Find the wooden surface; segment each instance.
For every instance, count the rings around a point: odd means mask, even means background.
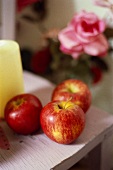
[[[99,144],[103,142],[106,138],[108,138],[113,135],[113,116],[92,106],[89,110],[86,115],[86,126],[82,134],[81,135],[73,144],[67,145],[58,144],[49,139],[46,135],[45,136],[41,130],[37,134],[33,135],[25,136],[15,134],[6,124],[5,122],[0,122],[0,125],[3,131],[4,131],[4,135],[7,139],[9,143],[7,149],[0,148],[0,170],[48,170],[52,169],[57,170],[65,170],[69,168],[77,162],[82,158],[89,152]],[[26,91],[34,94],[38,96],[44,105],[48,102],[49,102],[51,97],[51,93],[54,87],[51,83],[46,80],[36,76],[28,73],[29,72],[24,72],[25,87]],[[106,161],[105,158],[104,156],[104,161]]]

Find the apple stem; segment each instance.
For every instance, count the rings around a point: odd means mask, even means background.
[[[68,103],[69,102],[73,99],[72,98],[71,96],[66,102],[64,106],[65,109],[68,107],[66,106]]]
[[[59,105],[58,104],[59,109],[61,109],[63,108]]]

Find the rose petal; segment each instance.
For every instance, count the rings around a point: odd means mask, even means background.
[[[74,47],[72,46],[78,46],[79,44],[79,42],[77,38],[76,39],[76,35],[74,31],[73,27],[69,26],[68,27],[59,32],[58,37],[61,43],[61,45],[62,43],[64,47],[70,49]]]
[[[62,45],[60,46],[60,50],[66,54],[68,54],[72,56],[72,57],[77,59],[83,51],[83,50],[82,46],[79,46],[74,48],[70,50],[66,48]]]
[[[109,46],[108,42],[103,34],[101,34],[97,37],[98,38],[94,40],[96,41],[94,41],[89,44],[87,44],[83,45],[84,51],[85,52],[90,55],[97,56],[104,56],[101,54],[106,54],[106,50],[107,51]]]

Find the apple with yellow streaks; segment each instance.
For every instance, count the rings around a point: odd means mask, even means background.
[[[90,107],[92,98],[91,93],[89,88],[83,81],[75,79],[68,79],[64,81],[57,85],[53,91],[52,96],[52,101],[57,100],[63,101],[66,100],[66,101],[70,100],[76,104],[77,105],[79,105],[83,110],[85,114],[89,108]]]
[[[58,143],[63,144],[69,144],[75,141],[81,134],[84,129],[85,125],[85,115],[82,109],[77,105],[76,105],[71,101],[54,101],[50,102],[46,105],[43,108],[40,115],[40,121],[43,132],[52,140]]]

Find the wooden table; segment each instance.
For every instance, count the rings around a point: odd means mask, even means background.
[[[89,156],[90,162],[90,170],[110,170],[112,161],[111,151],[112,145],[111,140],[112,142],[113,130],[113,116],[93,106],[92,105],[86,115],[86,127],[81,135],[73,144],[67,145],[58,144],[49,139],[45,134],[41,131],[34,135],[24,136],[15,134],[6,124],[5,122],[0,122],[0,126],[1,126],[5,134],[6,139],[8,140],[10,145],[9,149],[0,149],[0,170],[58,170],[64,170],[68,169],[89,153],[90,157]],[[26,92],[32,93],[38,96],[44,105],[49,102],[51,97],[51,93],[54,87],[54,85],[48,81],[38,76],[31,74],[33,73],[24,72],[25,88]]]

